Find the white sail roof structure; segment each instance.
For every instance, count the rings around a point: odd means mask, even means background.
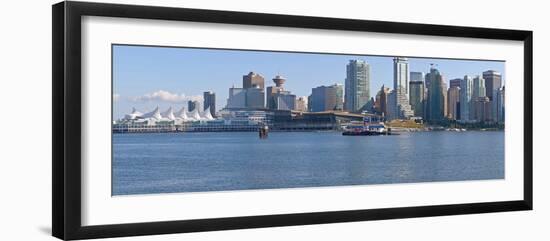
[[[173,111],[172,107],[169,107],[166,111],[161,113],[162,118],[164,118],[170,120],[175,120],[176,118],[173,112]]]
[[[175,113],[176,120],[177,119],[179,119],[185,122],[188,121],[189,121],[189,116],[188,118],[187,113],[184,107],[182,107],[179,111]]]
[[[205,110],[203,110],[205,111],[201,113],[201,116],[203,120],[214,120],[213,116],[211,114],[210,107],[209,107]]]
[[[197,121],[201,120],[201,117],[199,113],[197,108],[196,108],[190,113],[189,117],[193,120]]]
[[[133,106],[132,111],[130,114],[126,114],[124,118],[124,119],[129,120],[133,120],[137,118],[142,116],[143,115],[142,113],[138,111],[137,111]]]
[[[159,109],[158,105],[153,111],[146,113],[141,116],[143,118],[155,119],[159,120],[163,118],[162,117],[159,110]]]

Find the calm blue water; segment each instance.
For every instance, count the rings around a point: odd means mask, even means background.
[[[469,131],[465,132],[426,132],[406,133],[396,136],[343,136],[337,132],[306,132],[294,133],[284,132],[271,132],[268,139],[259,140],[257,133],[201,133],[113,134],[113,195],[234,190],[280,188],[423,182],[465,180],[498,179],[504,178],[504,132],[485,132]]]

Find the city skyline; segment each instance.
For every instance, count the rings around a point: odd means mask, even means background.
[[[213,91],[216,95],[216,110],[224,109],[228,97],[229,87],[242,87],[242,77],[252,71],[263,76],[266,88],[275,85],[271,80],[277,75],[282,75],[286,78],[285,89],[299,97],[310,96],[312,89],[323,85],[344,84],[346,77],[346,64],[355,59],[366,61],[370,67],[370,98],[374,96],[382,85],[394,89],[393,56],[346,55],[232,50],[131,46],[123,46],[115,45],[113,49],[113,119],[120,118],[133,107],[147,112],[158,106],[165,109],[171,106],[176,109],[187,105],[187,101],[201,99],[205,91]],[[436,64],[448,87],[450,79],[461,78],[466,75],[474,76],[479,75],[488,70],[493,70],[502,73],[502,85],[505,81],[504,62],[498,61],[463,60],[408,57],[409,72],[429,72],[430,64]]]

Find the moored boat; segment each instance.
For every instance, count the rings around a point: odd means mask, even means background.
[[[390,135],[398,135],[397,133],[393,133],[391,132],[391,128],[386,128],[384,124],[382,123],[374,124],[368,123],[370,124],[358,125],[353,125],[347,126],[342,134],[342,135],[349,136],[369,136]]]

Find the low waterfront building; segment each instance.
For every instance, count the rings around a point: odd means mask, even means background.
[[[280,113],[275,115],[274,122],[271,130],[280,131],[306,131],[329,130],[341,130],[343,126],[352,122],[362,122],[365,115],[340,111],[325,111],[319,112]]]
[[[365,116],[369,116],[381,119],[380,115],[370,115],[351,113],[339,111],[308,112],[304,112],[289,110],[250,110],[245,108],[240,110],[230,109],[224,109],[219,112],[219,118],[213,118],[210,113],[209,109],[199,113],[198,109],[189,112],[182,108],[175,113],[170,108],[163,112],[157,108],[152,111],[134,118],[125,118],[115,121],[112,129],[114,133],[155,132],[212,132],[235,131],[256,131],[263,126],[267,126],[274,131],[304,131],[327,130],[340,130],[342,126],[348,124],[353,121],[362,121]],[[135,109],[131,112],[137,113]]]

